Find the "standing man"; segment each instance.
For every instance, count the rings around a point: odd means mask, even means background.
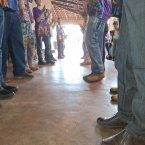
[[[88,75],[83,77],[85,81],[90,82],[95,82],[100,80],[105,77],[104,71],[105,71],[104,65],[103,62],[103,48],[104,46],[103,41],[105,24],[110,17],[110,14],[111,0],[89,0],[87,7],[88,7],[89,19],[89,20],[86,33],[86,40],[85,40],[87,48],[89,52],[92,63],[91,66],[91,74]]]
[[[38,63],[39,65],[43,65],[48,64],[54,65],[55,63],[56,62],[52,61],[51,50],[51,46],[50,37],[48,33],[47,24],[49,17],[51,13],[52,12],[47,10],[49,9],[46,9],[44,3],[43,5],[43,0],[35,0],[35,2],[37,6],[33,8],[33,15],[36,23],[35,27],[35,31],[37,42],[37,47]],[[42,46],[42,40],[44,41],[45,47],[45,56],[46,64],[43,60],[42,53],[41,54]]]
[[[18,10],[18,1],[16,0],[7,0],[8,2],[9,8],[5,8],[4,13],[5,18],[4,27],[4,31],[2,47],[2,72],[5,77],[7,73],[7,64],[6,64],[8,56],[8,48],[12,59],[13,66],[13,70],[14,78],[20,78],[18,79],[25,78],[32,78],[33,76],[26,73],[25,55],[25,51],[23,43],[23,38],[21,22],[19,16],[17,12]]]
[[[58,52],[58,59],[63,59],[64,58],[63,53],[63,44],[64,38],[63,33],[63,29],[61,25],[61,20],[59,17],[57,20],[58,25],[56,26],[57,34],[57,38]]]
[[[113,136],[102,141],[102,145],[145,145],[145,55],[144,57],[145,51],[144,39],[145,29],[144,27],[145,23],[144,15],[145,13],[144,5],[145,7],[145,0],[140,0],[137,4],[136,0],[128,0],[123,2],[123,8],[121,24],[120,31],[120,36],[118,40],[117,45],[115,60],[115,66],[118,71],[118,113],[114,117],[108,118],[102,117],[98,118],[97,122],[102,126],[111,127],[120,127],[125,128],[120,133]]]
[[[17,87],[7,86],[6,82],[5,84],[4,82],[2,73],[1,69],[2,65],[2,53],[1,46],[3,37],[4,23],[4,12],[3,8],[8,7],[8,4],[6,0],[0,0],[0,31],[1,29],[0,38],[0,99],[9,99],[13,97],[14,95],[14,91],[15,93],[18,89]]]

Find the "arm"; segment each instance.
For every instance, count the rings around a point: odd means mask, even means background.
[[[54,20],[52,20],[52,21],[49,25],[48,23],[48,28],[56,26],[54,24]]]
[[[51,9],[49,13],[48,12],[46,18],[46,22],[47,22],[49,17],[51,13]]]
[[[33,9],[33,12],[34,18],[38,24],[43,17],[44,19],[45,6],[44,7],[42,13],[38,16],[37,12]]]

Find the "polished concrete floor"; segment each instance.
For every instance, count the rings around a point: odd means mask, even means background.
[[[2,107],[0,110],[0,145],[99,145],[100,141],[104,138],[111,136],[120,131],[116,129],[109,129],[103,128],[97,125],[96,121],[97,117],[102,116],[111,116],[116,113],[117,109],[117,104],[110,101],[110,97],[109,90],[111,86],[116,86],[117,80],[117,73],[114,67],[114,61],[106,61],[106,75],[104,79],[99,82],[89,84],[83,81],[82,77],[90,73],[90,66],[84,67],[80,66],[81,59],[80,58],[82,49],[74,47],[76,48],[66,48],[66,55],[65,59],[58,60],[54,66],[41,66],[39,70],[34,72],[35,77],[32,79],[18,80],[14,80],[12,74],[12,69],[10,66],[8,76],[12,82],[8,83],[11,85],[19,86],[19,90],[13,99],[9,100],[0,101]]]

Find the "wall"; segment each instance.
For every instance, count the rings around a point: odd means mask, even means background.
[[[74,20],[72,21],[62,20],[62,23],[63,25],[68,24],[76,24],[74,25],[78,24],[82,24],[83,22],[83,20],[76,21]],[[48,9],[51,9],[52,7],[51,0],[44,0],[44,3]],[[32,11],[33,7],[36,7],[35,1],[31,4],[30,2],[30,7]]]

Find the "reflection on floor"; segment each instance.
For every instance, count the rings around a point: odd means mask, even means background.
[[[116,129],[106,129],[98,126],[96,122],[96,118],[100,116],[111,116],[116,113],[117,109],[117,104],[110,101],[110,97],[109,90],[111,86],[116,86],[117,78],[117,73],[114,67],[114,62],[110,61],[106,61],[106,76],[102,81],[90,84],[83,81],[82,77],[90,73],[90,66],[84,67],[80,66],[81,59],[80,58],[82,54],[80,53],[81,49],[74,46],[73,48],[68,48],[64,51],[66,51],[66,55],[65,59],[59,60],[56,62],[55,66],[43,66],[37,71],[33,73],[36,77],[31,80],[14,80],[12,76],[11,67],[9,68],[9,72],[8,76],[11,81],[9,84],[19,86],[19,90],[15,97],[11,100],[0,101],[2,104],[2,109],[0,109],[0,145],[99,145],[99,142],[103,139],[120,131]]]

